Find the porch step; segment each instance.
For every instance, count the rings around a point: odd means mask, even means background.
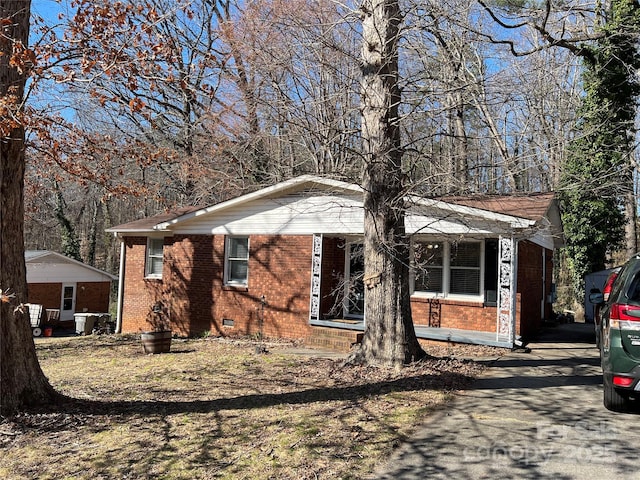
[[[343,330],[335,328],[317,327],[313,327],[313,331],[305,340],[305,345],[315,348],[320,348],[340,352],[349,352],[353,344],[361,342],[363,333],[351,330]]]

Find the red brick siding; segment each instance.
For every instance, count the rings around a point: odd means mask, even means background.
[[[174,330],[181,335],[193,335],[208,331],[214,334],[254,334],[260,331],[260,319],[263,314],[262,334],[269,337],[302,338],[309,335],[308,314],[310,295],[310,273],[312,246],[312,236],[250,236],[249,275],[248,286],[240,288],[223,286],[225,236],[190,235],[168,238],[165,242],[163,280],[144,279],[144,267],[146,238],[126,238],[126,261],[125,292],[123,311],[123,332],[134,332],[151,328],[147,320],[152,304],[161,300],[167,309]],[[233,320],[234,327],[223,326],[223,319]],[[261,299],[263,294],[266,302],[263,313]]]
[[[543,274],[542,257],[543,248],[529,241],[521,241],[518,245],[518,270],[516,304],[516,334],[525,337],[533,335],[541,327],[541,302],[543,298],[543,287],[542,278]],[[439,299],[441,307],[440,324],[441,328],[453,328],[484,331],[496,331],[497,317],[497,307],[486,307],[481,303]],[[429,321],[429,304],[427,299],[412,297],[412,308],[414,324],[427,326]],[[550,294],[552,279],[552,251],[546,250],[546,271],[545,316],[551,316],[551,305],[546,302],[546,296]]]
[[[165,287],[165,303],[170,306],[170,316],[173,328],[183,335],[194,335],[212,331],[214,324],[214,315],[215,285],[219,287],[223,262],[223,258],[219,257],[214,250],[214,237],[206,235],[192,235],[187,237],[178,235],[168,240],[169,244],[165,246],[165,260],[163,276]]]
[[[76,305],[75,312],[81,312],[85,311],[94,312],[108,312],[109,308],[111,288],[111,282],[78,282],[76,289]],[[42,304],[45,309],[59,309],[61,305],[62,283],[33,283],[28,285],[28,298],[30,303]]]
[[[265,336],[297,339],[308,336],[311,328],[308,322],[308,317],[310,298],[310,275],[312,252],[312,236],[250,236],[249,279],[247,288],[239,288],[224,287],[219,291],[215,304],[216,329],[230,333],[251,334],[260,332],[260,319],[263,314],[262,332]],[[215,240],[216,255],[224,259],[224,236],[217,236]],[[222,320],[226,318],[234,321],[235,326],[231,329],[222,326]],[[261,299],[264,294],[266,303],[262,314],[261,310]],[[222,283],[222,271],[220,271],[218,283]]]
[[[522,311],[522,294],[517,292],[516,297],[516,331],[516,335],[521,335],[522,333],[521,327]]]
[[[541,302],[545,297],[545,316],[551,316],[551,305],[546,302],[546,296],[551,293],[552,273],[552,254],[551,250],[546,250],[546,278],[545,293],[542,292],[543,286],[542,278],[543,274],[542,257],[543,248],[529,241],[521,241],[518,245],[518,269],[516,303],[516,334],[525,337],[531,336],[538,331],[541,325]],[[497,317],[497,307],[487,307],[480,303],[440,299],[439,302],[441,306],[440,323],[441,328],[454,328],[483,331],[496,331]],[[428,300],[413,297],[412,302],[413,317],[415,325],[428,325],[429,317],[429,307]]]
[[[445,299],[437,299],[440,306],[440,327],[482,331],[496,331],[497,313],[496,307],[486,307],[480,302],[475,302]],[[414,325],[429,326],[429,315],[430,305],[428,299],[416,297],[412,297],[412,313]]]
[[[164,301],[163,287],[163,281],[159,279],[145,279],[145,256],[147,241],[147,237],[125,237],[125,252],[126,264],[124,280],[124,294],[122,309],[122,327],[123,333],[134,333],[151,329],[151,325],[148,321],[151,317],[151,309],[155,302]],[[165,265],[165,273],[167,270]]]
[[[553,307],[552,303],[548,301],[551,297],[553,282],[553,271],[554,267],[553,262],[553,252],[547,249],[545,258],[546,262],[546,295],[545,302],[544,319],[551,319],[553,315]]]
[[[308,321],[312,246],[312,236],[250,236],[249,279],[248,286],[242,288],[223,286],[225,236],[190,235],[167,238],[165,242],[165,258],[162,280],[144,278],[146,237],[130,237],[126,239],[126,260],[125,291],[123,310],[123,332],[135,332],[151,328],[148,322],[153,304],[158,301],[163,302],[175,331],[182,335],[193,335],[208,332],[218,335],[254,334],[260,331],[266,336],[298,339],[308,337],[311,331]],[[516,334],[531,334],[539,326],[541,291],[541,248],[529,242],[519,242],[518,293],[516,299]],[[482,303],[445,299],[441,299],[440,327],[485,331],[496,331],[497,307],[486,307]],[[338,284],[344,268],[344,249],[341,238],[324,238],[321,313],[328,313],[335,300],[331,293]],[[412,297],[413,320],[416,325],[427,325],[429,317],[428,299]],[[224,318],[233,321],[233,327],[223,326]],[[547,267],[548,287],[551,285],[551,268]],[[262,312],[261,298],[264,294],[266,303]],[[264,322],[260,328],[261,315]]]
[[[78,282],[76,292],[76,312],[81,312],[85,311],[90,312],[108,312],[109,308],[111,289],[111,282]]]

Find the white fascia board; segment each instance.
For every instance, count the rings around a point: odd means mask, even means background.
[[[538,245],[550,250],[561,248],[564,244],[563,238],[554,233],[554,232],[550,225],[539,228],[532,232],[532,234],[526,237],[526,239]]]
[[[105,230],[108,232],[112,232],[116,237],[127,236],[131,236],[131,234],[139,234],[143,236],[148,236],[152,234],[156,234],[159,232],[170,232],[170,230],[163,228],[158,228],[159,224],[151,228],[143,228],[122,229],[116,231],[112,229]],[[163,223],[159,225],[164,225]]]
[[[542,234],[539,232],[532,237],[528,237],[527,240],[528,240],[535,244],[550,250],[554,250],[555,245],[553,239],[550,237]]]
[[[409,212],[412,208],[421,207],[426,207],[430,213],[437,211],[445,212],[456,216],[451,218],[453,220],[461,218],[470,218],[476,221],[493,222],[507,224],[512,229],[524,229],[533,227],[537,223],[533,220],[499,213],[477,208],[445,202],[433,199],[426,199],[413,196],[409,198],[410,203]],[[449,216],[445,214],[441,217],[444,219]]]
[[[407,217],[405,221],[407,234],[415,236],[437,237],[438,236],[459,236],[472,237],[476,236],[482,238],[504,233],[504,229],[496,229],[495,226],[483,225],[472,225],[459,223],[427,217],[411,215]]]
[[[180,223],[187,222],[191,219],[248,203],[255,200],[281,195],[288,191],[293,191],[302,189],[307,185],[316,185],[326,190],[333,189],[361,193],[362,189],[359,186],[345,182],[311,175],[303,175],[254,192],[237,197],[181,216],[166,222],[158,224],[153,228],[156,230],[171,230],[174,225]]]

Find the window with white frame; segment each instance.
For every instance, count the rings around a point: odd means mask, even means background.
[[[421,242],[414,245],[415,275],[415,290],[420,291],[441,293],[443,290],[444,268],[444,247],[443,242]]]
[[[246,286],[248,282],[249,240],[248,237],[235,237],[227,237],[225,252],[225,284],[230,285],[241,285]]]
[[[481,242],[452,242],[430,241],[418,241],[413,244],[414,260],[414,292],[421,292],[448,295],[456,295],[479,296],[481,292],[482,257],[483,251]]]
[[[481,253],[481,243],[477,242],[459,242],[451,245],[450,262],[450,274],[449,291],[451,294],[474,295],[480,295]]]
[[[145,265],[145,277],[160,278],[162,277],[163,261],[163,256],[164,238],[148,238],[147,245]]]

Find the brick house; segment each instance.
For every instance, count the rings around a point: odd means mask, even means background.
[[[117,277],[108,273],[55,252],[46,250],[30,250],[25,252],[25,256],[28,290],[28,303],[39,304],[45,309],[52,309],[59,310],[59,322],[71,324],[74,320],[74,314],[78,312],[96,312],[105,313],[109,311],[111,288]]]
[[[303,176],[205,208],[191,207],[109,228],[121,241],[121,269],[119,283],[118,319],[122,332],[150,331],[157,320],[165,320],[177,334],[188,336],[206,332],[216,335],[249,335],[301,339],[312,344],[347,348],[365,328],[362,244],[363,230],[362,190],[355,185],[313,176]],[[553,194],[534,194],[526,196],[496,196],[440,199],[410,198],[405,227],[410,235],[413,261],[411,275],[413,321],[419,339],[475,343],[511,347],[519,337],[533,335],[544,319],[552,316],[552,253],[562,242],[560,217]]]

